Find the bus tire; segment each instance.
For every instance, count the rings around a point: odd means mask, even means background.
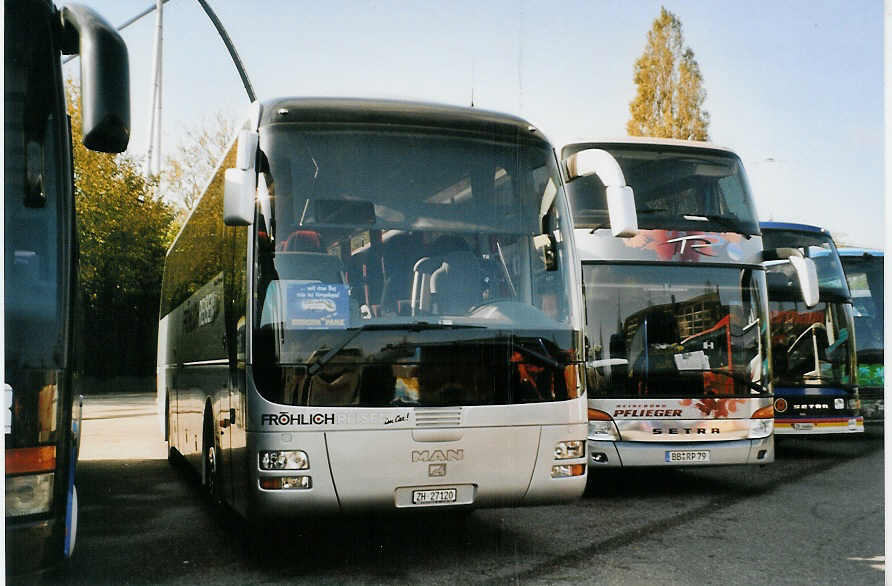
[[[212,503],[216,504],[219,502],[218,493],[218,454],[213,421],[210,406],[207,406],[205,410],[203,429],[202,474],[202,484],[208,497]]]

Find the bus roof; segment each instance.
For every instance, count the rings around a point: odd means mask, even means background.
[[[587,148],[595,148],[608,145],[613,146],[628,145],[633,146],[642,145],[701,149],[715,151],[721,151],[736,155],[735,151],[730,148],[703,141],[648,137],[637,137],[630,136],[615,138],[606,138],[583,142],[567,143],[561,150],[561,159],[565,158],[571,154]]]
[[[280,122],[381,124],[438,127],[459,130],[528,136],[545,142],[549,142],[539,129],[524,119],[513,115],[474,108],[432,103],[382,99],[302,97],[285,97],[263,101],[260,126]]]
[[[838,252],[840,256],[855,257],[868,257],[873,256],[880,257],[884,257],[884,251],[876,249],[870,249],[851,247],[847,247],[845,248],[839,248]]]
[[[821,233],[830,236],[830,232],[827,230],[818,226],[797,223],[777,222],[759,222],[760,229],[791,230],[804,232]]]

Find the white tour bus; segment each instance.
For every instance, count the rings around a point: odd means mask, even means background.
[[[224,501],[247,518],[371,510],[504,506],[568,501],[580,496],[586,483],[586,400],[582,371],[582,301],[575,283],[579,264],[572,246],[572,223],[554,149],[536,128],[520,118],[473,109],[392,101],[287,98],[257,103],[166,257],[161,305],[158,358],[158,401],[171,456],[180,455],[198,470],[213,499]]]
[[[569,144],[561,151],[575,226],[575,242],[582,265],[582,290],[586,308],[586,374],[589,411],[588,460],[590,467],[762,464],[774,461],[769,325],[764,260],[786,255],[781,251],[763,251],[758,222],[741,161],[734,152],[705,142],[629,138],[612,141]],[[816,283],[808,262],[797,256],[793,263],[801,268],[806,289],[816,296]]]

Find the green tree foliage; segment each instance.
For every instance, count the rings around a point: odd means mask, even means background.
[[[217,113],[212,120],[185,131],[174,155],[167,158],[165,167],[161,174],[161,182],[166,199],[182,206],[176,224],[181,225],[193,209],[221,159],[230,145],[235,133],[235,125],[233,121],[221,113]]]
[[[637,95],[630,103],[631,118],[627,123],[627,131],[630,135],[699,140],[708,140],[709,113],[702,109],[706,95],[700,70],[692,50],[684,45],[681,22],[676,15],[662,8],[647,36],[647,42],[644,52],[635,63],[634,80],[637,87]]]
[[[175,209],[153,195],[155,180],[147,181],[141,174],[139,165],[129,158],[90,151],[82,145],[80,129],[81,114],[77,87],[69,82],[67,90],[72,132],[76,207],[78,218],[80,257],[80,283],[83,306],[82,338],[79,342],[85,374],[102,377],[125,375],[146,376],[154,371],[161,278],[165,254],[174,232]]]

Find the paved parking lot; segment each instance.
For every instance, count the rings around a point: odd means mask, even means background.
[[[776,464],[762,467],[641,470],[599,475],[591,493],[572,505],[475,511],[467,520],[427,515],[396,518],[337,518],[276,527],[248,535],[239,520],[207,504],[190,472],[167,464],[164,444],[160,442],[153,395],[87,397],[79,478],[81,513],[76,556],[60,581],[75,584],[146,584],[407,583],[489,583],[708,584],[882,584],[884,579],[883,542],[883,438],[881,430],[837,439],[778,440]]]

